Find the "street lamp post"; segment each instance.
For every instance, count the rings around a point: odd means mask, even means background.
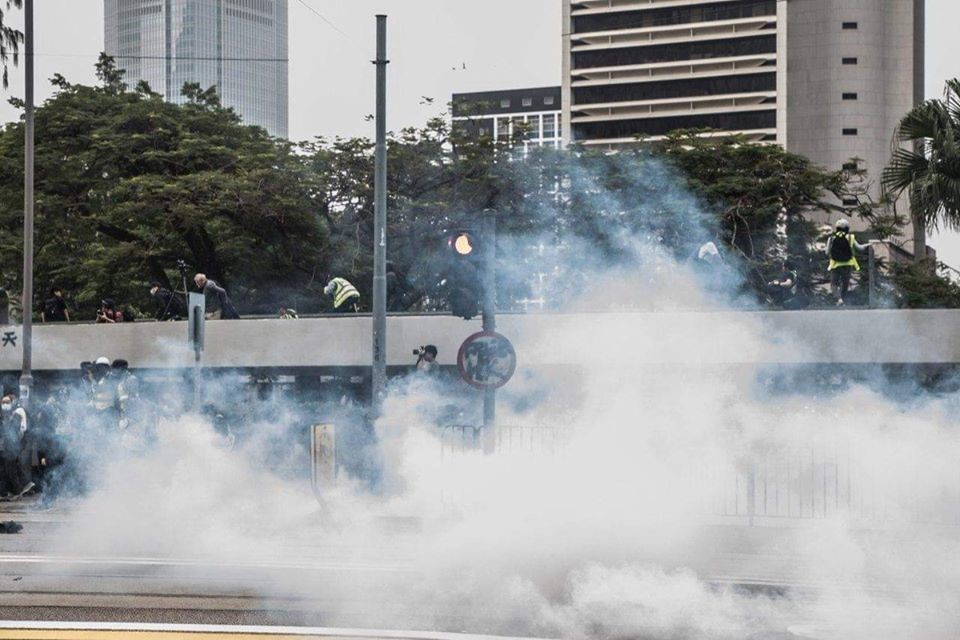
[[[22,296],[23,336],[22,369],[20,380],[20,400],[25,406],[29,403],[33,381],[32,374],[32,324],[33,300],[34,202],[34,23],[33,0],[25,0],[24,5],[25,29],[25,140],[24,165],[24,232],[23,255],[23,289]]]
[[[372,398],[374,414],[378,414],[386,392],[386,272],[387,162],[386,127],[386,72],[388,61],[386,55],[386,15],[376,15],[377,28],[376,87],[375,202],[374,239],[373,314],[373,337]]]

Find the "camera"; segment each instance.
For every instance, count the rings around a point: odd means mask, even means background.
[[[186,261],[182,259],[178,259],[176,262],[177,267],[182,277],[186,277],[187,271],[187,265]]]
[[[413,350],[412,355],[416,356],[421,357],[425,354],[425,349],[422,345],[418,348]]]

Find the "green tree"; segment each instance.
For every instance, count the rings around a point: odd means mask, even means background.
[[[907,191],[914,228],[915,260],[921,261],[926,259],[925,230],[939,228],[960,229],[960,80],[954,79],[947,82],[943,99],[928,100],[917,106],[904,116],[896,130],[896,140],[907,145],[895,149],[889,164],[882,174],[882,184],[895,198]]]
[[[945,265],[929,259],[908,264],[891,264],[891,280],[895,287],[896,302],[897,306],[908,308],[960,308],[960,285],[951,277],[951,270]],[[952,275],[957,276],[955,270]]]
[[[477,228],[485,208],[498,211],[498,253],[511,259],[502,261],[500,306],[508,309],[530,294],[530,283],[543,273],[550,273],[549,299],[559,307],[584,290],[586,268],[611,268],[637,260],[637,241],[653,241],[683,262],[704,242],[710,239],[729,247],[744,275],[743,289],[763,297],[767,282],[780,273],[788,259],[799,266],[803,282],[811,293],[827,280],[818,227],[807,219],[810,211],[833,211],[879,219],[856,175],[850,172],[824,172],[804,158],[773,145],[756,145],[737,137],[702,137],[693,132],[677,132],[663,141],[615,154],[579,149],[532,149],[526,153],[487,138],[473,138],[437,119],[421,129],[407,129],[391,137],[389,148],[390,259],[413,276],[425,294],[424,309],[445,307],[443,261],[447,233],[460,227]],[[352,276],[368,297],[373,206],[373,143],[362,140],[315,141],[306,151],[323,187],[320,200],[341,256],[334,259],[340,272]],[[835,205],[854,194],[862,199],[857,206]]]
[[[5,12],[2,6],[0,6],[0,67],[2,67],[2,85],[5,90],[8,86],[9,82],[8,69],[8,61],[11,57],[14,65],[18,64],[19,60],[19,46],[23,39],[22,33],[10,27],[4,23]],[[22,0],[5,0],[5,7],[8,12],[13,6],[18,8],[22,6]]]
[[[311,285],[326,268],[323,260],[328,230],[315,212],[316,177],[291,144],[271,138],[262,128],[243,126],[235,113],[222,107],[214,94],[194,86],[185,86],[186,105],[169,104],[143,84],[129,92],[112,60],[104,55],[97,66],[101,87],[75,86],[56,76],[57,94],[37,109],[37,195],[36,280],[41,291],[54,283],[65,288],[90,314],[99,299],[108,296],[139,309],[148,308],[147,284],[154,279],[166,285],[177,284],[176,259],[184,258],[193,270],[202,272],[228,286],[242,311],[274,312],[280,303],[310,307],[309,299],[301,305],[298,296],[320,299]],[[0,267],[5,274],[18,274],[21,257],[23,123],[11,123],[0,132],[0,242]]]
[[[898,221],[879,215],[877,205],[872,202],[858,172],[848,170],[829,172],[814,165],[805,157],[785,150],[779,146],[750,143],[741,136],[705,137],[694,131],[676,131],[655,145],[658,152],[671,161],[686,179],[688,187],[702,198],[705,210],[715,218],[714,227],[718,240],[740,257],[746,288],[763,296],[766,282],[779,273],[788,261],[796,267],[803,287],[813,296],[828,281],[819,228],[811,219],[815,214],[832,213],[867,219],[882,234]],[[857,204],[835,204],[852,200]]]

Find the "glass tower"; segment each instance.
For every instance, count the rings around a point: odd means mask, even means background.
[[[274,136],[288,136],[288,25],[286,0],[105,0],[105,49],[127,73],[126,80],[131,86],[143,80],[170,102],[183,102],[181,91],[186,82],[197,82],[204,89],[215,86],[225,106],[233,107],[247,124],[262,126]]]

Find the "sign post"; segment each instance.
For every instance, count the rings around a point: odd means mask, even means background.
[[[484,212],[483,222],[484,276],[483,291],[482,326],[484,332],[492,333],[496,331],[496,218],[494,210],[488,210]],[[485,447],[492,448],[496,421],[496,387],[485,389],[483,423],[486,434]]]
[[[194,409],[198,411],[201,405],[200,388],[200,369],[202,365],[202,355],[204,346],[205,330],[205,294],[189,292],[188,297],[188,343],[194,351],[193,378],[194,396],[193,401]]]
[[[493,331],[482,331],[468,337],[459,349],[457,360],[458,368],[462,379],[470,385],[484,392],[484,452],[493,453],[496,443],[495,415],[494,411],[496,390],[504,386],[512,377],[516,370],[517,360],[515,349],[507,338]]]
[[[507,384],[515,372],[517,364],[517,357],[513,345],[504,335],[491,331],[481,331],[468,337],[460,347],[457,359],[458,368],[464,381],[475,388],[482,390],[496,390]]]

